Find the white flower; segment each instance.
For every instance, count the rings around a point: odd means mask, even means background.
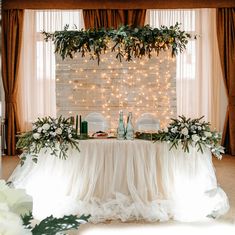
[[[177,127],[175,127],[171,129],[172,134],[173,133],[176,133],[177,131]]]
[[[198,135],[194,134],[192,135],[192,139],[195,143],[196,142],[200,140],[200,137]]]
[[[67,136],[70,138],[72,138],[72,135],[70,134]]]
[[[54,132],[50,132],[51,137],[52,136],[56,136],[56,133]]]
[[[182,134],[186,136],[188,135],[188,130],[185,126],[181,131]]]
[[[55,130],[56,134],[61,135],[62,133],[62,129],[60,128],[58,128]]]
[[[45,130],[48,130],[50,127],[51,126],[47,123],[46,123],[41,127]]]
[[[191,129],[194,130],[195,128],[194,124],[193,126],[192,124]]]
[[[23,227],[23,223],[19,215],[16,214],[12,212],[5,208],[4,210],[3,207],[0,206],[0,234],[3,235],[31,235],[32,233],[28,230]]]
[[[40,138],[40,134],[38,133],[34,133],[33,136],[34,139],[39,139]]]
[[[39,127],[37,130],[38,133],[41,133],[42,129],[42,127]]]
[[[212,133],[207,131],[204,131],[205,138],[206,137],[212,137]]]
[[[199,125],[198,128],[198,130],[201,130],[202,129]]]
[[[17,189],[11,188],[7,185],[6,184],[4,180],[0,180],[0,204],[2,203],[6,203],[10,210],[15,213],[19,215],[28,214],[31,210],[32,212],[32,197],[26,194],[25,190],[21,189]]]

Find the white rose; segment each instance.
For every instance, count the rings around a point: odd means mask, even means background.
[[[19,215],[21,215],[28,214],[31,210],[32,212],[32,197],[26,194],[25,190],[23,189],[17,189],[11,188],[7,185],[6,184],[4,180],[0,180],[0,204],[5,203],[11,211]]]
[[[58,128],[55,130],[56,134],[61,135],[62,133],[62,129],[60,128]]]
[[[50,132],[51,137],[52,136],[56,136],[56,133],[54,132]]]
[[[200,140],[200,137],[198,135],[194,134],[192,135],[192,139],[195,143],[196,142]]]
[[[41,127],[45,130],[48,130],[50,127],[50,125],[46,123]]]
[[[186,136],[188,135],[188,130],[185,126],[181,131],[182,134]]]
[[[16,214],[6,209],[5,210],[0,208],[0,234],[3,235],[29,235],[33,234],[29,231],[31,230],[26,229],[23,227],[23,223],[20,217]]]
[[[204,130],[204,135],[207,137],[211,137],[212,136],[211,132],[205,131]]]
[[[41,133],[42,129],[40,126],[37,130],[38,133]]]
[[[40,138],[40,134],[38,133],[34,133],[33,136],[34,139],[39,139]]]

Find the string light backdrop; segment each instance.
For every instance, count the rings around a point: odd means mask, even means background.
[[[118,114],[121,109],[126,116],[128,112],[132,112],[134,121],[143,113],[153,113],[160,121],[161,127],[165,127],[171,117],[176,117],[176,63],[175,58],[171,58],[170,51],[162,52],[158,57],[155,53],[151,59],[143,57],[142,59],[134,59],[131,63],[124,60],[120,63],[115,57],[115,53],[108,52],[102,56],[99,67],[96,60],[91,60],[88,58],[81,58],[78,54],[72,59],[62,60],[60,56],[56,55],[56,88],[57,110],[57,116],[61,115],[69,117],[70,116],[81,115],[84,117],[91,112],[98,112],[103,114],[109,122],[111,128],[116,128],[118,121]]]

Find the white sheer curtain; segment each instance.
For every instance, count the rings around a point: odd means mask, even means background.
[[[54,50],[54,45],[50,42],[44,42],[41,32],[44,30],[48,32],[52,32],[63,29],[66,24],[69,24],[71,28],[75,25],[79,28],[83,27],[82,10],[73,11],[69,10],[64,11],[58,10],[54,11],[42,11],[26,10],[25,14],[23,38],[22,55],[20,67],[20,78],[21,80],[19,90],[20,109],[21,113],[20,117],[22,126],[21,125],[22,132],[31,128],[31,123],[38,117],[49,116],[56,116],[56,105],[55,82],[55,70],[56,66]]]
[[[153,27],[158,27],[161,25],[173,25],[177,22],[181,23],[181,29],[198,36],[197,40],[191,40],[187,46],[187,50],[183,53],[178,55],[176,60],[177,66],[176,76],[177,112],[178,116],[182,114],[188,117],[199,117],[204,115],[206,120],[210,121],[214,127],[222,132],[227,99],[226,99],[218,51],[216,31],[216,13],[215,9],[193,9],[191,10],[149,10],[147,22]]]

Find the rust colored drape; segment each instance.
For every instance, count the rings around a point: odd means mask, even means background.
[[[224,80],[228,98],[228,104],[225,122],[223,133],[222,144],[225,146],[227,153],[235,155],[235,8],[218,8],[217,11],[217,33],[219,49],[220,56],[223,75]]]
[[[22,39],[23,19],[24,14],[23,10],[3,10],[2,13],[2,74],[3,84],[5,92],[6,111],[6,115],[7,139],[7,155],[15,155],[16,151],[15,147],[16,143],[16,134],[19,130],[19,126],[17,110],[17,103],[16,96],[17,98],[18,80],[18,70],[19,64],[21,43]]]
[[[85,26],[85,28],[103,28],[101,27],[108,28],[117,28],[121,25],[143,26],[144,26],[145,18],[146,14],[146,10],[142,9],[132,10],[127,10],[109,9],[105,10],[101,9],[94,10],[90,9],[85,9],[87,10],[83,10],[83,14]]]

